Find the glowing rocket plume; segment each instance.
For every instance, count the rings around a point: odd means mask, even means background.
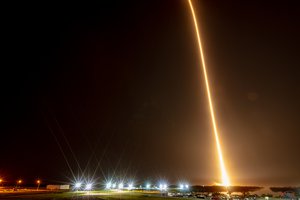
[[[219,159],[222,177],[222,185],[227,186],[231,185],[230,184],[229,178],[227,174],[223,158],[222,153],[222,151],[219,139],[216,122],[214,114],[213,104],[212,103],[210,91],[208,78],[206,70],[205,60],[204,58],[203,51],[201,43],[200,35],[194,10],[191,0],[189,0],[189,3],[193,17],[195,28],[197,35],[198,42],[199,48],[202,64],[203,71],[204,73],[206,86],[208,99],[209,101],[209,105],[211,116],[213,127],[215,137],[217,148]]]

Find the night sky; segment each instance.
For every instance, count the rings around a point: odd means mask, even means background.
[[[3,7],[5,14],[2,18],[2,30],[1,103],[0,175],[9,181],[21,178],[28,182],[38,177],[49,183],[55,181],[65,182],[74,179],[64,155],[75,175],[81,175],[80,168],[85,171],[85,177],[96,177],[99,182],[111,177],[130,178],[138,181],[167,179],[172,184],[184,179],[193,184],[212,184],[220,181],[219,166],[210,118],[206,93],[195,32],[188,2],[184,0],[151,0],[145,1],[100,1],[96,4],[22,4]],[[300,185],[300,179],[300,130],[299,123],[300,103],[299,19],[300,8],[290,1],[281,3],[256,1],[194,1],[202,38],[220,135],[226,163],[232,183],[246,185]]]

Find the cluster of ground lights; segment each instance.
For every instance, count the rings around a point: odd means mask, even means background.
[[[169,185],[164,181],[159,182],[158,184],[154,184],[148,183],[142,185],[134,184],[134,182],[116,182],[110,181],[105,184],[105,190],[129,190],[127,191],[139,189],[146,190],[152,190],[167,191],[169,187]],[[78,191],[80,190],[84,190],[89,191],[95,189],[95,185],[97,185],[90,182],[82,183],[84,182],[75,182],[77,183],[73,184],[73,189]],[[188,190],[189,188],[189,184],[185,183],[181,183],[177,185],[176,188],[182,190]]]

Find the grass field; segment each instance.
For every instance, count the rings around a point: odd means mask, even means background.
[[[150,200],[171,199],[175,199],[173,198],[160,195],[162,194],[154,193],[131,192],[117,192],[97,191],[93,191],[91,192],[58,192],[52,193],[48,192],[40,193],[29,193],[31,192],[23,193],[11,193],[1,194],[0,192],[0,199],[16,199],[21,200],[25,199],[40,200],[72,200],[70,199],[79,200],[97,200],[95,199],[101,200],[99,199],[108,200],[125,200],[129,199],[138,200]],[[185,198],[175,198],[179,200]]]

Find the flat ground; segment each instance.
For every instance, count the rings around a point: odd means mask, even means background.
[[[197,200],[194,198],[178,198],[163,196],[159,193],[155,193],[133,192],[111,192],[103,191],[81,192],[45,192],[42,191],[38,192],[18,192],[4,193],[0,193],[0,199],[2,200],[6,199],[29,200],[130,200],[128,199],[137,200]],[[261,198],[256,200],[266,200]],[[271,198],[268,200],[276,200]]]
[[[90,192],[27,192],[5,193],[0,193],[0,199],[13,199],[24,200],[28,199],[33,200],[102,200],[125,200],[129,199],[138,200],[149,200],[172,199],[169,197],[165,197],[160,194],[156,193],[129,192],[117,192],[97,191],[94,191]],[[175,198],[179,200],[183,200],[185,198]]]

